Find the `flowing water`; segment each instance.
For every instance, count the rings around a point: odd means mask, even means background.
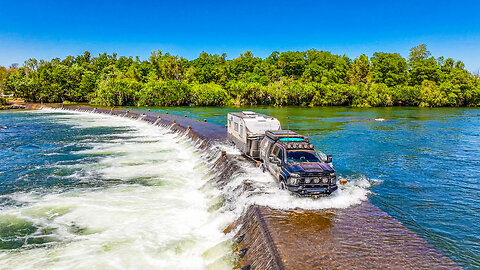
[[[389,109],[309,108],[289,107],[285,108],[257,107],[256,111],[277,116],[284,126],[310,136],[316,147],[334,156],[334,163],[339,174],[349,179],[349,183],[331,196],[319,199],[299,198],[279,189],[273,179],[242,158],[238,150],[229,145],[217,145],[210,149],[200,149],[195,141],[167,129],[136,120],[104,115],[47,110],[31,112],[4,112],[0,115],[0,143],[0,269],[104,269],[232,269],[237,257],[232,251],[231,235],[222,233],[228,225],[241,215],[248,205],[257,204],[282,209],[314,209],[347,208],[368,199],[394,217],[467,269],[480,267],[480,244],[479,189],[480,164],[479,109],[448,109],[428,110],[395,108]],[[167,108],[172,114],[187,115],[224,125],[226,112],[237,108]],[[239,168],[222,178],[212,165],[218,157],[217,147],[236,157]]]
[[[218,259],[225,255],[226,251],[219,249],[204,253],[210,248],[228,240],[221,230],[230,220],[208,209],[213,203],[215,194],[207,189],[202,190],[207,172],[200,162],[200,154],[189,140],[166,130],[135,120],[91,114],[43,112],[0,113],[0,120],[7,129],[0,131],[0,151],[2,159],[0,165],[0,269],[66,269],[109,269],[113,268],[144,269],[198,269],[209,267],[214,269],[231,268],[231,261]]]

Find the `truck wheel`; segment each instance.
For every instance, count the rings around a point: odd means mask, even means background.
[[[280,185],[280,189],[285,190],[287,189],[286,185],[282,177],[279,179]]]

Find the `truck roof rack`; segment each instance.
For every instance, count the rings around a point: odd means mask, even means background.
[[[309,138],[292,131],[288,130],[281,130],[275,131],[269,130],[265,132],[266,136],[275,141],[277,141],[287,149],[292,150],[313,150],[314,146],[309,143]]]
[[[307,141],[309,137],[306,137],[295,132],[288,130],[269,130],[265,132],[266,136],[267,136],[273,140],[278,141],[276,140],[285,141],[301,141],[298,139],[303,139],[303,141]]]

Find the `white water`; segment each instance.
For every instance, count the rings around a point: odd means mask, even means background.
[[[222,192],[224,196],[228,198],[233,206],[231,208],[237,215],[249,206],[255,204],[283,210],[300,209],[311,210],[333,208],[347,208],[367,200],[370,193],[369,188],[374,184],[378,183],[378,180],[369,180],[364,177],[349,180],[345,185],[339,185],[339,189],[329,196],[312,199],[314,198],[296,196],[285,190],[281,190],[272,176],[268,172],[263,172],[253,164],[249,162],[243,162],[241,171],[235,174],[226,186],[222,186]],[[240,151],[231,146],[221,146],[220,148],[229,154],[234,155],[241,156]],[[248,188],[244,187],[246,182],[251,184]]]
[[[199,155],[191,142],[164,129],[152,126],[144,122],[117,117],[84,113],[68,114],[51,114],[57,121],[83,128],[104,126],[126,128],[125,137],[114,141],[97,143],[95,139],[87,138],[83,143],[90,146],[91,150],[82,151],[86,154],[105,154],[98,164],[75,165],[83,166],[82,171],[86,171],[86,175],[100,175],[99,181],[113,179],[124,181],[141,178],[142,184],[129,183],[113,185],[107,188],[89,189],[77,189],[63,193],[42,195],[31,193],[14,194],[16,201],[27,202],[26,206],[4,209],[1,214],[4,218],[10,216],[29,221],[47,228],[57,228],[53,236],[61,240],[53,246],[0,252],[0,269],[165,269],[200,269],[210,267],[219,269],[232,267],[227,263],[223,265],[215,261],[226,253],[202,255],[210,248],[229,239],[221,230],[232,220],[224,218],[216,212],[209,212],[208,208],[214,198],[208,191],[201,191],[200,187],[207,181],[201,177],[207,173],[205,167],[200,165]],[[83,229],[84,233],[80,234],[71,232],[72,226]]]
[[[309,209],[346,208],[368,199],[370,182],[365,179],[354,179],[330,196],[318,199],[300,198],[279,189],[271,174],[263,173],[250,162],[240,161],[241,170],[235,173],[225,185],[215,186],[215,172],[209,171],[212,161],[204,162],[209,156],[219,154],[218,149],[202,153],[190,139],[145,122],[112,116],[86,113],[66,113],[58,114],[51,110],[44,110],[37,113],[47,113],[58,122],[73,125],[78,128],[112,127],[126,129],[112,141],[98,136],[86,136],[78,143],[88,147],[78,153],[100,156],[100,162],[93,164],[78,164],[82,171],[76,177],[88,182],[116,180],[114,184],[99,188],[78,189],[56,194],[18,193],[12,195],[16,201],[25,202],[24,206],[4,209],[0,215],[29,221],[46,228],[54,228],[53,237],[60,240],[55,244],[44,247],[23,248],[11,251],[0,251],[0,269],[206,269],[231,269],[233,265],[228,235],[223,234],[224,228],[240,216],[249,205],[256,204],[282,209]],[[221,145],[217,147],[242,160],[239,151],[230,146]],[[80,229],[82,233],[72,232],[72,228]],[[249,188],[245,188],[246,182],[252,183]]]

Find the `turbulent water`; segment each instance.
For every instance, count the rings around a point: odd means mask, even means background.
[[[329,197],[316,200],[296,197],[279,189],[273,178],[242,158],[238,150],[229,145],[216,145],[209,149],[198,148],[196,142],[181,134],[137,120],[87,113],[42,110],[29,112],[0,112],[0,187],[0,269],[152,269],[232,269],[236,260],[230,235],[222,233],[228,225],[241,215],[248,205],[257,204],[284,209],[303,208],[308,209],[345,208],[367,199],[371,184],[376,182],[362,177],[353,177],[349,184]],[[237,158],[239,169],[226,179],[222,179],[212,167],[219,154],[222,149]]]

